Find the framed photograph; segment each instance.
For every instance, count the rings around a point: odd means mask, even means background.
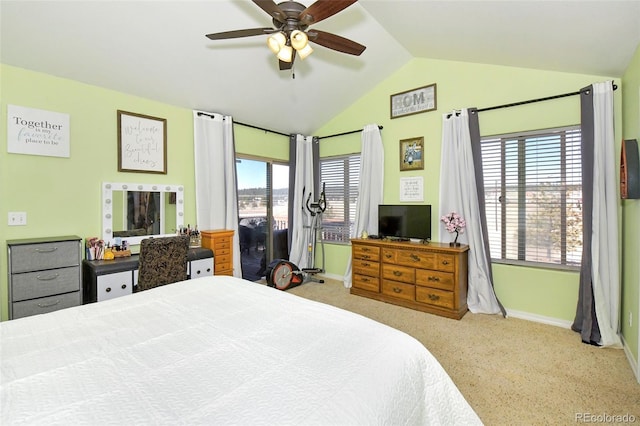
[[[424,151],[424,137],[417,137],[415,138],[400,140],[400,171],[415,170],[424,170],[424,165],[423,155]]]
[[[163,174],[167,174],[167,132],[166,119],[118,110],[117,115],[118,147],[118,172],[137,172]]]
[[[435,110],[437,109],[436,83],[396,94],[390,95],[390,118],[392,119],[404,116]]]

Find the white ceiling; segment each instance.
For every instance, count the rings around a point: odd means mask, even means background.
[[[304,61],[296,60],[294,71],[279,71],[276,59],[266,46],[266,36],[213,41],[204,37],[207,33],[271,26],[271,18],[249,0],[171,1],[62,1],[0,0],[0,59],[3,63],[75,80],[183,107],[232,115],[235,120],[287,133],[294,132],[309,134],[320,127],[414,57],[420,57],[495,64],[617,77],[622,75],[640,42],[640,0],[564,1],[534,0],[491,1],[363,0],[311,27],[341,35],[368,47],[360,57],[343,54],[315,45],[313,54]],[[308,6],[313,0],[301,0]]]

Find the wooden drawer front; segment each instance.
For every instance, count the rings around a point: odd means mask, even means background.
[[[455,271],[455,259],[454,255],[444,254],[437,254],[437,262],[435,268],[442,271],[453,272]]]
[[[353,272],[358,274],[372,276],[379,276],[379,263],[366,260],[354,259],[352,265]]]
[[[111,299],[130,294],[132,294],[133,284],[133,275],[131,271],[126,271],[122,272],[99,276],[97,279],[97,300],[98,302]]]
[[[395,281],[383,280],[382,285],[382,293],[396,298],[414,301],[415,300],[416,290],[415,286],[410,284],[402,283]]]
[[[222,250],[231,250],[231,238],[227,237],[223,237],[225,238],[218,238],[214,240],[214,245],[213,249],[214,251],[214,255],[217,251]]]
[[[358,245],[353,245],[353,254],[354,258],[373,261],[378,263],[380,259],[380,249],[381,248],[377,247]]]
[[[415,269],[396,265],[388,264],[383,264],[382,271],[382,277],[386,279],[405,282],[413,284],[415,281]]]
[[[382,253],[382,257],[383,261],[391,263],[397,263],[397,250],[385,248],[383,248]]]
[[[79,291],[75,292],[55,296],[18,302],[14,302],[12,306],[12,319],[20,318],[38,314],[46,313],[69,307],[78,306],[81,304]]]
[[[437,289],[419,286],[417,286],[415,290],[416,301],[429,304],[447,308],[450,309],[454,309],[454,293]]]
[[[453,291],[454,289],[454,273],[443,272],[431,270],[427,270],[417,269],[416,272],[416,284],[429,287],[433,287],[446,290]]]
[[[397,253],[397,258],[396,263],[403,265],[415,267],[417,268],[434,269],[436,262],[436,256],[434,253],[430,253],[418,251],[400,250]]]
[[[353,280],[352,285],[357,288],[374,292],[380,292],[380,282],[379,278],[355,273],[353,275]]]
[[[230,267],[232,259],[230,252],[225,254],[218,254],[214,256],[214,263],[216,267],[224,267],[222,266]]]
[[[80,266],[71,267],[18,274],[12,274],[12,298],[14,302],[23,300],[43,297],[67,292],[78,291],[80,288]]]
[[[19,245],[11,247],[11,272],[16,273],[56,268],[70,266],[79,266],[80,262],[79,241],[62,241],[58,242],[35,244]]]

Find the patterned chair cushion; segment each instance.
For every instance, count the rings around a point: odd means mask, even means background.
[[[136,293],[137,292],[187,279],[187,257],[189,246],[189,236],[176,236],[174,237],[150,238],[142,240],[140,249],[139,266],[138,284],[135,288]]]

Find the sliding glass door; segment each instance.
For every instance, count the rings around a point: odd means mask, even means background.
[[[240,252],[243,274],[243,278],[254,281],[264,278],[267,266],[273,259],[282,258],[288,259],[288,191],[289,165],[269,159],[250,157],[245,157],[238,155],[236,164],[238,188],[239,234]]]

